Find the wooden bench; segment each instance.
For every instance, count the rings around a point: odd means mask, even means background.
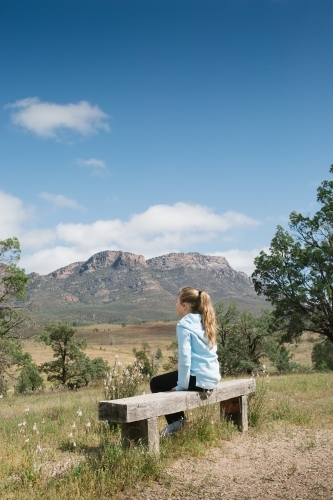
[[[220,382],[215,389],[208,394],[202,392],[180,391],[164,392],[152,394],[147,394],[121,399],[100,401],[99,406],[99,420],[117,422],[121,424],[122,438],[125,446],[130,446],[131,442],[145,442],[151,451],[159,452],[159,440],[158,417],[168,414],[193,409],[207,404],[220,403],[220,418],[229,417],[241,431],[247,431],[248,427],[247,412],[247,395],[256,391],[255,380],[251,378]]]

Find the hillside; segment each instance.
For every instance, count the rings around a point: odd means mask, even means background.
[[[92,256],[85,262],[76,262],[46,275],[31,273],[28,288],[29,301],[33,301],[33,313],[38,322],[60,320],[78,324],[105,323],[114,323],[165,320],[175,319],[174,305],[178,291],[182,286],[191,285],[209,292],[214,303],[237,301],[241,308],[256,311],[267,306],[266,302],[255,294],[250,278],[244,273],[233,270],[224,257],[208,256],[197,253],[173,253],[146,260],[143,256],[121,251],[103,251]]]

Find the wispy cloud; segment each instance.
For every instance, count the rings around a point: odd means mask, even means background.
[[[96,105],[92,105],[86,101],[81,101],[77,103],[59,104],[48,102],[43,102],[37,97],[29,98],[19,100],[14,103],[6,105],[5,108],[11,109],[11,119],[12,123],[21,127],[42,137],[49,138],[56,138],[58,132],[66,129],[84,136],[97,133],[101,130],[109,131],[109,126],[107,122],[108,115],[104,112]]]
[[[50,203],[56,208],[70,208],[78,210],[85,210],[85,208],[77,203],[76,201],[65,196],[60,194],[54,194],[46,192],[40,192],[39,197],[46,201]]]
[[[104,169],[106,168],[106,164],[104,160],[97,159],[95,158],[91,158],[87,160],[79,159],[79,158],[75,160],[79,165],[84,166],[100,169]]]
[[[103,160],[95,158],[91,158],[86,160],[78,158],[77,157],[75,161],[79,166],[90,168],[93,175],[103,175],[107,173],[107,171],[106,162]]]

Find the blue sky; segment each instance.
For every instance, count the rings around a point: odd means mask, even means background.
[[[253,257],[269,245],[278,224],[287,227],[290,211],[310,213],[316,210],[316,188],[321,181],[329,177],[328,169],[333,160],[333,90],[333,3],[329,0],[37,0],[2,0],[0,8],[0,107],[0,238],[19,236],[22,249],[21,265],[29,272],[36,271],[44,274],[75,261],[85,260],[98,251],[116,249],[143,254],[146,258],[174,251],[224,255],[236,270],[253,271]]]

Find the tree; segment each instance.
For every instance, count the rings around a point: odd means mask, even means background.
[[[30,361],[24,365],[18,378],[18,382],[15,388],[15,394],[25,394],[34,392],[40,390],[44,389],[44,382],[39,372],[38,366]]]
[[[217,335],[217,352],[219,360],[221,374],[225,376],[245,373],[249,374],[260,369],[265,358],[269,358],[279,371],[290,371],[295,366],[290,363],[291,356],[288,350],[281,344],[281,337],[280,333],[275,331],[271,313],[267,311],[263,311],[259,317],[254,316],[253,314],[247,311],[241,313],[238,309],[236,303],[231,303],[227,310],[222,302],[216,308],[216,317],[218,326]]]
[[[333,370],[333,343],[326,339],[324,342],[317,343],[314,347],[311,355],[312,361],[316,370],[322,371],[326,371]]]
[[[10,238],[0,241],[0,393],[5,394],[7,390],[7,377],[12,375],[12,368],[14,365],[23,366],[30,358],[28,354],[23,352],[22,345],[19,336],[18,329],[27,318],[24,302],[26,298],[26,285],[29,278],[25,273],[25,271],[17,266],[20,256],[20,246],[17,238]]]
[[[274,316],[284,334],[284,339],[290,341],[298,338],[305,329],[323,335],[333,343],[333,181],[323,181],[317,191],[317,200],[321,207],[312,218],[296,212],[291,212],[289,225],[292,235],[278,225],[276,234],[271,243],[269,253],[262,251],[259,256],[255,258],[255,270],[252,276],[255,289],[258,295],[264,295],[275,307]],[[333,164],[329,172],[333,174]]]
[[[48,374],[47,380],[56,384],[66,385],[70,388],[78,388],[87,385],[93,380],[104,378],[108,369],[108,363],[101,358],[91,360],[82,352],[86,347],[86,340],[78,338],[75,334],[76,330],[67,324],[55,323],[47,326],[44,332],[41,333],[38,339],[39,341],[51,346],[53,351],[55,360],[41,365],[40,369],[44,372]]]

